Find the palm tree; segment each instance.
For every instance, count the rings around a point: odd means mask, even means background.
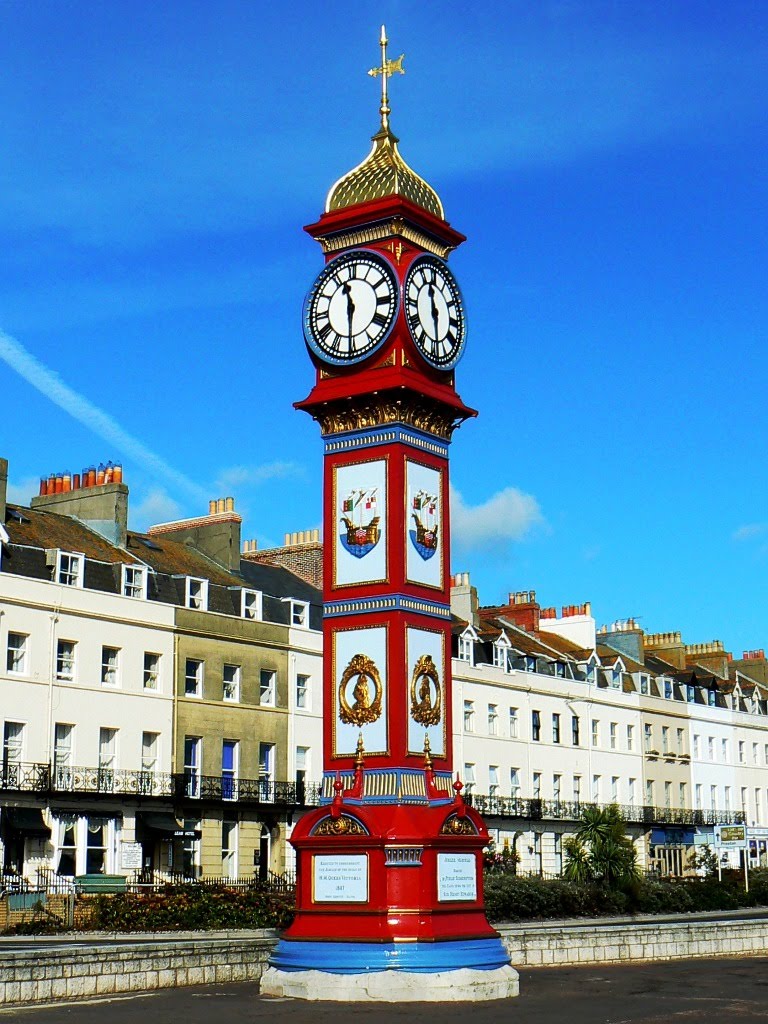
[[[626,834],[624,820],[615,804],[602,808],[590,804],[582,810],[582,821],[574,836],[568,838],[564,844],[567,858],[564,873],[565,877],[576,882],[591,882],[601,884],[609,888],[623,888],[637,880],[640,875],[637,863],[637,855],[631,837]]]

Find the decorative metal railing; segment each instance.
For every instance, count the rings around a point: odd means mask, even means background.
[[[184,773],[165,773],[150,771],[133,771],[107,768],[10,762],[0,768],[0,791],[45,795],[68,794],[87,794],[91,796],[122,796],[179,800],[198,800],[299,807],[318,805],[322,786],[312,783],[292,783],[267,779],[236,779],[229,775],[217,776],[198,775],[188,771]]]
[[[589,806],[606,807],[610,804],[573,801],[545,800],[536,798],[506,797],[473,793],[465,794],[466,801],[485,817],[535,821],[546,820],[579,821],[584,809]],[[618,809],[625,821],[631,824],[658,825],[704,825],[741,823],[746,819],[743,812],[724,809],[704,810],[646,805],[630,805],[618,804]]]

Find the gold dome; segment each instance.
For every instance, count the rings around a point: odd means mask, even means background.
[[[355,204],[392,195],[399,195],[439,218],[444,219],[443,206],[436,192],[417,174],[404,161],[398,150],[398,139],[390,130],[387,124],[383,124],[381,129],[373,136],[373,148],[365,160],[339,179],[330,189],[326,202],[326,212],[342,209]]]

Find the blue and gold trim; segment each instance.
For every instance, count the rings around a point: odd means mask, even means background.
[[[424,771],[420,769],[365,769],[364,776],[364,789],[361,798],[345,797],[345,804],[370,805],[400,803],[439,806],[453,802],[452,779],[451,772],[435,772],[434,783],[437,789],[444,792],[444,796],[430,799],[427,794]],[[336,772],[324,772],[322,793],[320,805],[329,804],[333,798]],[[341,781],[344,789],[351,789],[354,783],[354,773],[350,771],[341,772]]]
[[[379,597],[326,602],[323,609],[324,618],[331,618],[341,616],[365,614],[375,612],[401,611],[441,618],[447,621],[451,618],[450,605],[400,594],[392,594]]]
[[[324,453],[328,455],[398,443],[406,444],[413,448],[447,459],[450,442],[414,428],[400,424],[395,424],[385,427],[366,428],[362,430],[331,434],[325,441]]]

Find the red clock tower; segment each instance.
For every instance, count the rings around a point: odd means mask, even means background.
[[[383,28],[380,65],[369,73],[382,79],[381,124],[367,159],[332,185],[322,217],[305,230],[321,244],[326,262],[304,302],[304,337],[316,369],[315,386],[298,406],[319,422],[324,442],[324,798],[321,807],[300,819],[291,838],[297,853],[297,919],[281,939],[262,982],[262,991],[308,998],[466,999],[495,998],[517,994],[517,979],[498,935],[487,923],[482,902],[482,849],[489,839],[482,818],[462,801],[460,783],[453,781],[448,453],[454,428],[476,413],[460,400],[453,375],[466,341],[466,316],[460,290],[445,260],[465,238],[447,223],[439,196],[403,161],[389,123],[388,77],[402,70],[402,59],[388,60]]]

